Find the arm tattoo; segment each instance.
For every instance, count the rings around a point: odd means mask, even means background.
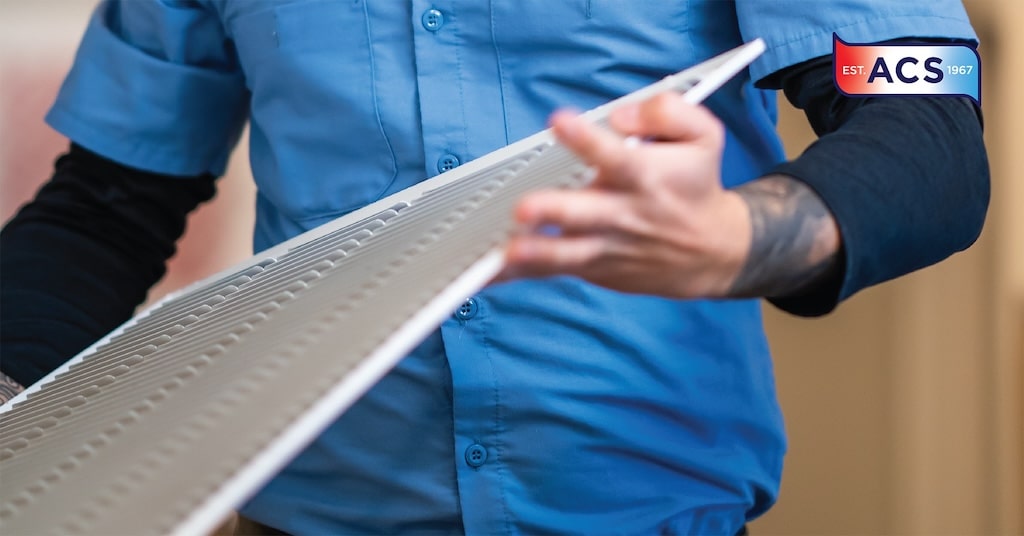
[[[730,290],[730,297],[781,297],[795,294],[837,274],[842,269],[839,261],[840,239],[835,221],[825,204],[809,186],[793,178],[782,175],[771,175],[737,187],[735,191],[746,201],[750,213],[753,231],[751,248],[745,263]]]
[[[24,389],[23,387],[15,381],[4,374],[0,372],[0,405],[4,404]]]

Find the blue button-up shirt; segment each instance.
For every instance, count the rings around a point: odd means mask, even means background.
[[[102,3],[91,22],[73,68],[47,120],[79,144],[130,166],[178,176],[221,171],[246,119],[251,125],[250,156],[258,193],[255,248],[264,248],[544,128],[547,116],[559,106],[593,107],[753,38],[765,38],[769,52],[707,102],[728,128],[722,178],[728,187],[756,177],[783,157],[774,129],[774,95],[754,89],[750,81],[804,60],[831,52],[833,31],[849,42],[866,42],[906,36],[975,37],[959,1],[655,0],[336,0],[127,0]],[[679,301],[615,293],[567,277],[496,285],[476,295],[246,505],[245,514],[288,532],[316,534],[414,530],[479,533],[608,532],[731,534],[774,502],[786,447],[767,346],[756,301]]]

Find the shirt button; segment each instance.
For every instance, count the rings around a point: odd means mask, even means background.
[[[421,21],[423,26],[427,31],[435,32],[441,29],[445,22],[443,13],[439,10],[435,9],[429,9],[422,14]]]
[[[449,171],[460,165],[460,161],[455,155],[449,154],[445,154],[438,159],[437,166],[438,171],[442,173]]]
[[[479,444],[473,444],[466,449],[465,458],[468,465],[475,468],[482,466],[486,462],[488,454],[486,448]]]
[[[469,298],[455,311],[454,315],[456,319],[466,321],[475,317],[478,311],[478,305],[474,298]]]

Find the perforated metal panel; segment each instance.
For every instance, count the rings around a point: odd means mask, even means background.
[[[524,192],[540,188],[580,186],[588,180],[589,171],[570,153],[543,132],[365,208],[258,255],[237,268],[196,284],[148,309],[0,409],[0,530],[5,534],[199,534],[210,530],[368,389],[463,300],[490,280],[502,267],[501,247],[512,230],[511,209]],[[689,101],[697,103],[762,52],[759,40],[588,113],[600,123],[614,106],[669,90],[685,91]]]

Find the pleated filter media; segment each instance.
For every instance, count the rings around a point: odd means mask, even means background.
[[[213,528],[350,406],[462,302],[485,285],[503,266],[502,248],[513,230],[512,209],[523,193],[542,188],[583,186],[591,171],[544,131],[375,203],[257,255],[233,269],[190,286],[147,309],[0,408],[0,532],[8,534],[205,534]],[[682,91],[689,102],[698,103],[756,58],[765,48],[759,39],[587,113],[592,121],[603,124],[612,108],[666,91]]]

